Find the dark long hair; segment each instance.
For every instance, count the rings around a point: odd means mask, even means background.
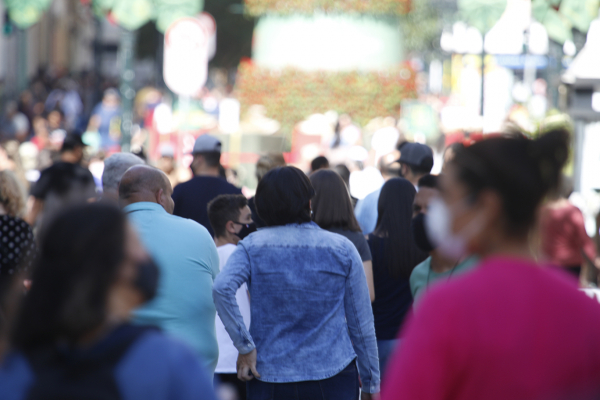
[[[407,180],[402,178],[394,178],[386,182],[383,187],[378,202],[378,216],[376,228],[374,232],[375,235],[384,238],[385,242],[384,250],[385,254],[386,266],[393,277],[397,278],[401,276],[409,277],[414,267],[427,258],[427,254],[419,249],[414,242],[411,226],[413,201],[416,193],[414,186]]]
[[[288,166],[273,169],[268,172],[261,180],[258,185],[255,198],[255,203],[258,215],[269,226],[278,226],[295,223],[305,223],[311,221],[310,210],[310,201],[315,193],[310,181],[304,173],[295,167]]]
[[[110,288],[117,278],[118,271],[125,258],[126,218],[115,206],[97,203],[77,206],[61,213],[53,220],[40,244],[40,253],[33,269],[31,289],[25,298],[16,320],[16,324],[12,333],[12,345],[25,351],[34,347],[53,343],[59,339],[74,343],[80,340],[84,335],[101,326],[106,317],[107,296]]]
[[[339,228],[356,232],[361,230],[359,225],[355,217],[353,207],[347,187],[340,175],[336,172],[332,170],[321,169],[317,171],[310,176],[310,180],[314,188],[316,193],[312,201],[313,220],[323,229]]]

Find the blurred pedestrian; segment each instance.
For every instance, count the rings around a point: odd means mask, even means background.
[[[325,231],[312,222],[310,204],[314,191],[309,180],[303,172],[292,166],[272,170],[263,177],[257,189],[256,201],[257,211],[268,226],[242,240],[214,284],[213,295],[220,317],[240,354],[237,365],[238,378],[248,382],[248,399],[258,399],[268,395],[272,399],[359,399],[359,370],[362,383],[362,399],[371,399],[372,393],[379,393],[379,371],[373,321],[368,288],[362,263],[358,254],[351,242],[342,236]],[[252,335],[246,329],[235,299],[237,289],[246,282],[251,295]]]
[[[211,201],[208,206],[208,216],[215,234],[214,238],[219,258],[219,269],[223,269],[232,253],[235,251],[240,239],[238,235],[243,228],[247,227],[253,223],[247,199],[242,195],[220,195]],[[219,355],[217,366],[215,371],[221,383],[232,385],[236,392],[239,400],[246,400],[246,384],[237,378],[236,360],[239,354],[227,332],[219,316],[216,317],[216,327]],[[250,304],[247,286],[244,282],[236,292],[236,301],[243,319],[246,329],[250,329]]]
[[[60,154],[60,161],[70,163],[77,164],[81,165],[84,159],[84,149],[86,146],[82,139],[80,135],[74,134],[67,134],[65,137],[61,147]]]
[[[121,135],[119,123],[122,113],[120,96],[118,90],[109,87],[105,92],[101,103],[94,108],[89,122],[88,131],[94,132],[98,132],[101,138],[101,145],[102,149],[117,148],[120,144],[120,137]]]
[[[157,167],[167,175],[172,186],[175,187],[179,183],[179,179],[178,172],[176,166],[175,155],[175,151],[172,145],[168,144],[160,146],[160,157],[157,162]]]
[[[365,198],[358,201],[355,207],[355,212],[357,220],[361,228],[363,235],[367,236],[374,231],[377,223],[377,212],[378,202],[381,191],[381,187],[367,195]],[[378,167],[385,184],[390,179],[400,177],[400,165],[397,161],[397,154],[393,152],[379,158]]]
[[[415,267],[410,276],[410,286],[413,299],[413,306],[422,295],[436,282],[441,282],[445,283],[467,271],[474,267],[477,262],[477,257],[455,258],[447,257],[441,254],[436,249],[429,238],[425,220],[432,217],[431,225],[437,224],[436,216],[428,213],[431,200],[439,197],[439,177],[434,175],[426,175],[419,180],[418,191],[415,196],[413,208],[412,231],[415,243],[423,252],[429,253],[429,257],[424,261]]]
[[[328,169],[330,166],[329,161],[326,157],[322,156],[318,156],[311,161],[311,174],[321,169]]]
[[[48,234],[42,238],[40,256],[34,268],[32,287],[24,300],[16,319],[11,339],[12,351],[5,359],[0,369],[0,383],[2,398],[17,399],[31,398],[76,399],[102,398],[139,400],[194,399],[215,399],[208,375],[187,347],[153,329],[133,326],[128,321],[131,310],[154,296],[158,277],[156,268],[123,215],[116,207],[100,204],[78,206],[63,213],[54,220]]]
[[[221,142],[214,136],[204,134],[196,139],[193,150],[193,160],[191,166],[194,175],[192,179],[176,186],[173,193],[173,199],[175,203],[174,215],[194,220],[202,225],[213,235],[207,213],[207,206],[210,201],[221,194],[241,194],[241,190],[230,184],[225,179],[220,177]]]
[[[399,161],[401,168],[401,176],[408,180],[416,187],[420,178],[430,173],[433,167],[433,151],[429,146],[418,143],[405,143],[401,148]]]
[[[213,239],[201,225],[193,221],[172,215],[174,206],[171,196],[172,189],[167,177],[163,172],[153,167],[142,165],[132,166],[123,176],[119,186],[120,203],[138,233],[143,243],[157,263],[162,277],[156,298],[134,312],[134,321],[139,324],[155,325],[190,345],[208,370],[213,374],[218,358],[218,348],[215,332],[215,321],[216,311],[211,295],[212,283],[219,271],[219,259]]]
[[[256,167],[256,173],[257,183],[261,183],[260,182],[266,173],[275,168],[285,166],[286,164],[283,154],[279,153],[273,153],[261,156],[257,162]],[[260,228],[266,226],[265,222],[258,215],[256,211],[255,200],[254,196],[248,200],[248,205],[252,212],[252,218],[255,224],[256,228]]]
[[[363,263],[369,291],[371,302],[375,300],[375,294],[373,282],[373,273],[371,252],[365,238],[362,234],[354,213],[348,189],[342,179],[335,171],[329,170],[319,170],[310,176],[311,183],[315,191],[315,195],[311,202],[312,214],[313,221],[323,229],[342,235],[351,241],[354,245]]]
[[[334,165],[333,169],[342,179],[345,184],[350,195],[351,200],[353,209],[356,205],[358,201],[358,199],[357,198],[352,196],[351,194],[350,183],[350,177],[351,173],[348,167],[344,164],[339,164],[335,166]]]
[[[43,224],[48,221],[64,207],[72,206],[78,203],[92,201],[97,197],[95,181],[93,176],[89,170],[76,163],[61,161],[54,164],[41,172],[39,180],[33,185],[30,194],[29,205],[26,220],[29,224],[33,226],[37,225],[38,229],[42,229]],[[68,150],[69,158],[73,155],[82,154],[82,152]]]
[[[541,251],[543,259],[553,265],[561,267],[570,272],[583,282],[586,278],[581,276],[582,268],[587,260],[594,262],[593,269],[600,263],[597,259],[596,250],[593,240],[588,235],[586,231],[584,216],[578,208],[569,202],[568,198],[572,191],[572,187],[567,178],[563,176],[558,187],[550,192],[547,202],[543,205],[540,215],[540,225]]]
[[[408,180],[400,178],[394,178],[387,181],[382,189],[378,204],[378,216],[377,225],[373,233],[368,236],[368,242],[373,259],[374,288],[376,296],[372,306],[373,310],[379,356],[380,368],[384,376],[387,363],[393,351],[399,344],[398,333],[412,304],[412,298],[409,282],[410,275],[414,267],[426,259],[427,254],[419,249],[415,244],[411,230],[411,222],[413,202],[416,191],[413,186]]]
[[[549,268],[540,268],[533,258],[530,236],[542,198],[555,186],[569,154],[567,132],[553,130],[537,139],[493,137],[458,150],[441,182],[441,200],[431,201],[428,213],[438,215],[432,240],[446,255],[475,254],[483,259],[478,268],[467,275],[432,290],[421,302],[403,337],[403,344],[390,364],[382,395],[382,400],[411,398],[428,399],[579,399],[599,398],[600,389],[600,305],[577,289],[577,282],[565,272]]]
[[[12,280],[11,278],[21,272],[28,273],[36,252],[36,246],[32,229],[23,219],[25,211],[25,196],[24,191],[13,172],[5,170],[0,172],[0,293],[4,292]]]
[[[26,115],[18,111],[18,105],[16,101],[10,101],[6,106],[4,115],[0,121],[0,141],[15,140],[22,142],[26,140],[29,136],[30,124]]]
[[[136,165],[143,165],[146,163],[142,159],[131,153],[115,153],[104,160],[104,169],[102,175],[102,185],[103,191],[102,198],[105,200],[112,201],[118,204],[119,198],[119,183],[122,177],[129,168]]]

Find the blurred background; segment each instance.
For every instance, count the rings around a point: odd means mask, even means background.
[[[353,196],[360,199],[378,185],[372,178],[378,158],[392,151],[402,139],[429,144],[437,154],[433,173],[440,172],[443,149],[451,143],[476,141],[485,134],[519,128],[533,136],[559,123],[573,130],[574,153],[566,174],[572,176],[576,191],[571,199],[584,210],[590,235],[595,231],[594,217],[600,208],[600,41],[599,0],[109,0],[0,0],[0,169],[14,169],[25,183],[36,182],[40,171],[52,163],[67,133],[76,132],[86,144],[86,161],[94,176],[101,177],[104,158],[117,151],[133,151],[166,171],[175,183],[188,180],[194,138],[209,132],[221,138],[224,147],[223,162],[229,180],[251,195],[256,185],[254,167],[261,154],[283,152],[287,162],[308,170],[311,159],[324,154],[332,164],[345,164],[351,172],[350,183]]]

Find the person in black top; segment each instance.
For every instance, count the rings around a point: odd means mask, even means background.
[[[208,217],[207,208],[208,203],[220,194],[242,194],[241,190],[232,185],[220,176],[219,170],[222,144],[218,139],[210,135],[205,134],[197,137],[193,150],[193,160],[191,166],[194,176],[191,180],[177,185],[174,189],[172,197],[175,203],[173,215],[194,220],[202,225],[214,236]]]
[[[352,204],[350,197],[348,188],[339,174],[332,170],[323,169],[317,171],[310,176],[310,180],[316,193],[311,202],[313,221],[323,229],[339,234],[347,238],[354,244],[362,260],[368,285],[371,302],[375,300],[375,293],[373,281],[373,273],[371,252],[364,236],[362,235],[360,227],[355,217]]]
[[[405,317],[410,309],[413,300],[409,284],[410,275],[414,267],[426,259],[428,254],[418,248],[413,238],[411,227],[413,203],[416,191],[411,182],[402,178],[394,178],[387,181],[382,188],[378,203],[378,218],[375,231],[368,236],[368,242],[373,258],[373,273],[376,298],[373,304],[374,321],[378,347],[380,366],[383,377],[386,364],[397,343],[397,336]]]
[[[80,136],[75,134],[70,134],[65,137],[61,150],[60,161],[42,171],[38,180],[32,187],[30,194],[33,205],[25,219],[31,226],[39,225],[41,219],[50,216],[66,205],[88,200],[96,197],[96,188],[94,178],[89,170],[81,166],[84,155],[83,150],[85,146]]]

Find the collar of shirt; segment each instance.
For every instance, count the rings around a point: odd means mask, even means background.
[[[160,204],[151,202],[137,202],[139,203],[134,203],[127,206],[123,208],[123,211],[128,214],[132,213],[132,212],[145,210],[149,211],[153,211],[166,213],[166,210]]]

